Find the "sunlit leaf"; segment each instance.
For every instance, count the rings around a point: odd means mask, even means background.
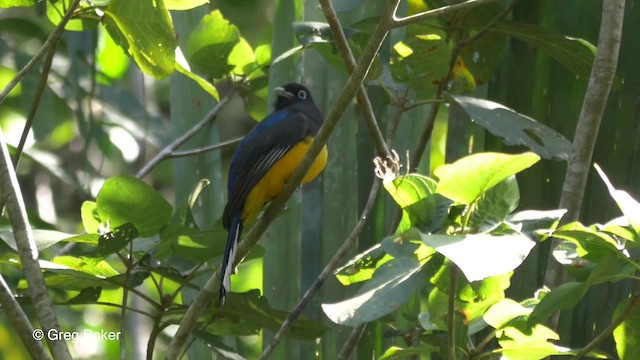
[[[466,204],[470,204],[475,201],[485,192],[507,178],[531,166],[539,161],[540,157],[532,153],[526,153],[515,155],[487,152],[467,156],[453,163],[440,166],[434,172],[439,179],[437,192],[453,200]]]
[[[615,188],[606,175],[598,165],[594,163],[594,166],[601,178],[607,187],[610,194],[633,228],[638,236],[640,236],[640,202],[637,201],[626,192]]]
[[[129,176],[117,176],[108,179],[99,192],[96,199],[97,211],[103,225],[108,225],[108,228],[116,228],[127,223],[132,223],[139,232],[141,237],[146,237],[158,233],[161,228],[167,224],[171,217],[172,213],[171,205],[156,191],[148,185],[140,180]]]
[[[229,56],[241,39],[237,27],[224,18],[222,14],[219,10],[215,10],[203,17],[196,29],[189,35],[187,53],[187,57],[194,68],[212,78],[216,79],[220,78],[235,67],[228,62]]]
[[[624,312],[627,318],[614,329],[613,334],[616,344],[616,350],[621,360],[634,360],[640,358],[640,295],[623,300],[617,307],[613,315],[612,321],[618,319]]]
[[[163,0],[167,9],[170,10],[187,10],[206,4],[210,2],[209,0]]]
[[[124,0],[112,0],[108,7],[104,9],[103,21],[107,30],[116,43],[129,53],[136,63],[144,73],[159,78],[165,77],[173,72],[175,59],[174,54],[177,43],[172,23],[168,12],[162,0],[140,0],[136,1]]]
[[[451,96],[450,98],[465,111],[472,121],[485,128],[495,135],[502,137],[505,144],[526,146],[532,151],[544,158],[560,160],[567,160],[571,149],[571,143],[559,133],[547,126],[525,115],[519,113],[498,103],[487,100],[463,96]]]
[[[422,241],[455,263],[470,282],[505,273],[513,270],[521,264],[527,256],[535,243],[523,235],[518,234],[498,236],[487,234],[441,235],[422,234]]]
[[[41,251],[66,239],[76,235],[58,231],[41,229],[33,229],[32,232],[38,251]],[[14,250],[18,252],[13,231],[9,228],[0,227],[0,239],[2,240]]]
[[[375,320],[392,312],[406,302],[409,297],[423,285],[426,280],[424,276],[420,276],[421,264],[415,259],[403,257],[388,261],[377,269],[372,279],[365,283],[354,297],[337,303],[329,304],[322,304],[322,308],[329,319],[338,324],[354,326]]]

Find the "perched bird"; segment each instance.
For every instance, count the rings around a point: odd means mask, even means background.
[[[285,185],[303,158],[324,120],[323,115],[314,102],[308,88],[294,82],[274,89],[276,99],[274,111],[253,128],[238,145],[233,155],[228,176],[228,201],[223,212],[223,226],[229,231],[222,266],[222,284],[220,290],[219,306],[223,304],[226,295],[230,289],[230,276],[232,272],[239,240],[244,226],[254,222],[262,207],[281,193]],[[312,181],[324,168],[327,161],[328,152],[325,146],[303,179],[302,184]]]

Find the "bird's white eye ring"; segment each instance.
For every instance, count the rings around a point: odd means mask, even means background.
[[[307,92],[304,90],[300,90],[297,95],[298,98],[302,100],[305,100],[307,97]]]

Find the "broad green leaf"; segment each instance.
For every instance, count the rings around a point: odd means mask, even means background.
[[[470,217],[469,227],[476,229],[480,232],[487,232],[501,224],[506,218],[518,205],[520,196],[517,182],[515,176],[510,176],[480,196]]]
[[[413,36],[403,41],[396,43],[393,47],[393,52],[389,68],[393,77],[396,82],[404,83],[415,91],[418,99],[425,99],[432,98],[444,76],[448,73],[450,65],[451,49],[440,35],[434,34],[422,34]]]
[[[532,309],[527,308],[511,299],[503,299],[492,305],[483,316],[483,319],[490,325],[496,329],[501,329],[516,317],[525,316],[529,315],[532,311]]]
[[[235,350],[224,343],[224,338],[219,336],[214,335],[200,329],[195,329],[193,332],[194,337],[201,341],[210,349],[215,353],[220,356],[224,359],[229,360],[247,360],[239,354]]]
[[[74,0],[51,0],[46,3],[47,11],[46,9],[47,15],[52,24],[57,26],[61,21],[73,1]],[[64,29],[74,31],[81,31],[95,29],[99,23],[98,19],[76,18],[72,17],[66,25]],[[80,9],[90,7],[86,2],[81,1],[75,12],[77,13]]]
[[[184,226],[176,225],[169,225],[162,229],[160,236],[162,242],[158,247],[155,254],[158,259],[163,259],[167,258],[171,255],[176,255],[181,257],[198,263],[202,263],[215,257],[223,255],[227,236],[227,232],[219,223],[211,230],[207,231],[203,231]]]
[[[567,160],[571,149],[571,143],[560,134],[551,128],[525,115],[519,113],[498,103],[487,100],[464,96],[450,96],[449,99],[462,108],[472,121],[483,127],[495,135],[503,138],[504,143],[508,145],[520,145],[525,146],[535,153],[546,159]]]
[[[116,253],[126,246],[131,241],[138,236],[138,232],[132,224],[128,223],[120,226],[107,233],[101,234],[99,238],[97,246],[82,254],[88,257],[104,257]]]
[[[601,178],[607,187],[610,194],[617,204],[618,206],[633,228],[638,236],[640,236],[640,202],[637,201],[626,192],[615,188],[606,175],[598,165],[594,163],[594,166]]]
[[[515,155],[487,152],[469,155],[453,163],[438,167],[435,171],[436,176],[440,179],[437,188],[437,192],[452,200],[468,205],[475,201],[484,193],[505,179],[531,166],[539,161],[540,157],[532,152]]]
[[[17,73],[15,70],[0,64],[0,89],[4,89],[8,84],[15,76]],[[9,98],[19,96],[21,93],[21,83],[19,83],[9,92],[8,96]]]
[[[187,53],[187,57],[195,69],[207,75],[208,77],[216,79],[221,78],[235,67],[229,63],[229,56],[235,47],[240,41],[240,35],[237,27],[224,18],[222,14],[219,10],[215,10],[203,17],[197,28],[189,35]]]
[[[129,58],[122,48],[118,45],[104,28],[100,28],[98,34],[98,45],[96,51],[96,64],[101,74],[107,77],[107,84],[110,79],[120,79],[125,75],[129,67],[130,62]]]
[[[584,79],[588,79],[591,72],[591,67],[594,60],[596,48],[586,40],[564,36],[541,25],[506,21],[500,21],[490,28],[491,31],[503,33],[538,47],[569,70],[578,76]]]
[[[228,64],[233,67],[232,72],[237,75],[250,75],[244,72],[246,66],[255,62],[256,58],[252,48],[249,44],[244,38],[240,38],[239,40],[233,48],[228,57]]]
[[[340,325],[355,326],[378,319],[394,311],[408,300],[407,299],[425,283],[425,276],[421,276],[421,266],[417,259],[402,257],[388,261],[377,269],[373,277],[351,298],[334,304],[322,304],[322,309],[330,320]]]
[[[104,12],[103,22],[107,30],[116,43],[129,53],[136,63],[144,73],[159,78],[163,78],[174,72],[175,52],[177,44],[172,23],[168,12],[162,0],[140,0],[136,1],[124,0],[112,0]]]
[[[100,215],[98,214],[97,207],[96,203],[91,201],[84,201],[81,207],[81,217],[84,229],[87,233],[92,234],[98,233],[100,228]]]
[[[116,228],[130,222],[138,231],[141,237],[147,237],[158,233],[162,227],[166,225],[171,218],[172,210],[171,205],[156,191],[148,185],[140,180],[129,176],[117,176],[108,179],[99,192],[96,199],[97,209],[101,222],[107,229]]]
[[[99,299],[102,292],[102,287],[91,287],[87,288],[81,290],[76,296],[68,300],[65,304],[68,305],[93,304],[95,304]]]
[[[372,277],[376,269],[386,262],[392,259],[392,257],[385,253],[385,252],[379,243],[355,256],[345,265],[335,271],[335,275],[338,281],[345,286],[368,280]]]
[[[529,317],[529,323],[539,323],[545,320],[549,316],[557,311],[574,307],[582,297],[585,291],[585,284],[580,282],[568,282],[558,286],[545,296],[537,306]]]
[[[457,265],[469,281],[475,281],[502,274],[513,270],[521,264],[527,256],[535,243],[522,234],[497,236],[488,234],[444,235],[436,235],[422,234],[421,237],[423,242],[448,258]]]
[[[582,258],[592,261],[599,261],[602,257],[611,252],[618,253],[621,248],[615,238],[606,233],[597,230],[591,227],[586,227],[577,221],[563,226],[553,233],[554,237],[567,240],[575,244],[577,254]]]
[[[36,245],[38,251],[41,251],[59,242],[76,235],[52,230],[37,229],[33,229],[32,232]],[[0,227],[0,239],[4,241],[11,248],[16,251],[18,251],[16,245],[13,231],[9,228]]]
[[[417,174],[411,174],[400,176],[394,179],[389,178],[385,178],[384,183],[385,188],[397,203],[403,210],[403,217],[408,217],[401,222],[397,232],[401,233],[412,227],[417,227],[426,232],[430,232],[442,226],[448,214],[448,207],[452,204],[449,200],[440,195],[435,193],[437,185],[435,181],[425,176]]]
[[[528,236],[532,239],[535,239],[538,231],[543,231],[542,241],[550,236],[551,232],[555,230],[562,216],[566,213],[566,209],[560,209],[558,210],[550,210],[546,211],[532,210],[526,210],[518,212],[508,216],[506,220],[511,225],[516,228],[517,231]]]
[[[188,77],[196,82],[204,90],[212,96],[217,101],[219,101],[219,94],[214,86],[206,80],[182,66],[180,63],[176,62],[175,67],[176,71]]]
[[[616,349],[620,360],[634,360],[640,358],[640,294],[624,300],[618,305],[613,315],[612,321],[618,319],[623,313],[627,312],[627,316],[622,323],[615,328],[613,332],[613,336],[616,343]]]
[[[105,260],[81,257],[63,256],[55,257],[51,262],[40,260],[40,266],[45,272],[45,283],[48,287],[69,290],[75,290],[80,291],[84,289],[99,286],[104,288],[113,289],[119,286],[111,282],[107,279],[118,275],[117,271],[110,266]],[[20,280],[18,287],[20,289],[26,289],[27,285],[26,281]]]
[[[22,7],[26,7],[35,5],[37,0],[0,0],[0,8]]]
[[[542,359],[551,355],[560,355],[568,352],[569,349],[558,346],[548,340],[559,340],[559,336],[552,330],[542,325],[538,324],[530,328],[526,327],[507,327],[497,332],[498,341],[502,349],[501,353],[507,359],[530,360],[535,360]]]
[[[406,348],[402,348],[395,346],[390,346],[377,360],[394,360],[412,358],[419,355],[426,355],[439,350],[435,347],[426,346]]]
[[[224,306],[220,308],[215,304],[210,305],[209,314],[217,314],[216,321],[210,321],[210,316],[203,316],[200,320],[205,331],[212,334],[221,336],[236,335],[255,335],[266,329],[276,332],[288,316],[288,312],[274,309],[270,307],[266,298],[260,295],[260,290],[255,289],[244,293],[229,293]],[[302,315],[297,318],[285,336],[291,338],[302,340],[313,340],[323,335],[326,330],[325,326]],[[169,318],[165,316],[164,320],[173,323],[179,323],[184,313],[176,312],[167,314]]]
[[[167,9],[170,10],[187,10],[206,4],[210,2],[209,0],[163,0]]]

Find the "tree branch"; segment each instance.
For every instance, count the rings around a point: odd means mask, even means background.
[[[625,0],[604,0],[598,45],[585,97],[576,129],[572,149],[569,160],[562,191],[559,208],[567,209],[567,214],[562,218],[562,223],[576,221],[579,216],[593,153],[608,96],[615,77],[622,34],[625,4]],[[566,273],[562,267],[552,256],[551,252],[560,240],[554,239],[548,257],[548,263],[545,275],[545,284],[552,289],[566,280]],[[558,313],[550,319],[551,328],[556,328],[558,321]]]
[[[0,306],[21,340],[27,350],[33,359],[40,360],[50,359],[50,357],[46,351],[41,341],[36,341],[33,335],[34,331],[26,315],[22,310],[20,306],[15,299],[13,293],[0,273]]]
[[[33,234],[29,224],[23,199],[14,168],[12,164],[2,131],[0,129],[0,191],[8,210],[17,248],[22,264],[23,271],[28,284],[28,288],[37,318],[45,334],[52,330],[56,331],[60,329],[59,323],[53,310],[53,305],[49,297],[38,260],[38,252]],[[45,336],[54,358],[63,360],[72,359],[65,341],[51,340]]]
[[[189,157],[202,154],[208,152],[225,149],[225,148],[230,147],[239,143],[245,137],[243,136],[229,140],[212,145],[195,149],[180,151],[175,151],[170,153],[169,158]]]
[[[46,54],[48,50],[57,40],[64,30],[66,25],[73,15],[73,13],[80,2],[80,0],[74,0],[69,7],[54,31],[47,39],[38,52],[16,75],[5,87],[0,94],[0,105],[6,99],[11,91],[24,77]]]
[[[202,120],[181,136],[165,147],[152,159],[136,174],[136,178],[143,178],[157,165],[164,160],[172,156],[174,151],[185,143],[213,121],[223,106],[225,106],[235,92],[235,88],[232,89]]]
[[[275,334],[267,347],[263,351],[258,360],[265,360],[275,349],[281,339],[313,298],[317,294],[324,282],[333,272],[342,261],[350,249],[351,249],[362,232],[369,216],[374,207],[377,194],[380,188],[380,180],[376,179],[371,188],[367,202],[361,214],[360,219],[350,234],[345,240],[334,256],[324,268],[296,306]]]
[[[633,311],[640,306],[640,295],[636,295],[631,298],[630,304],[625,308],[622,314],[613,321],[597,336],[588,344],[575,355],[571,360],[578,360],[583,358],[588,355],[591,351],[597,347],[600,343],[611,335],[615,329],[631,315]]]
[[[497,1],[498,0],[469,0],[464,2],[450,5],[431,10],[424,12],[401,18],[398,18],[394,15],[392,26],[394,28],[405,26],[430,19],[461,10],[467,9]]]
[[[329,137],[356,93],[370,67],[374,57],[385,38],[391,25],[392,17],[398,6],[399,0],[392,0],[388,2],[387,8],[362,55],[361,59],[343,89],[306,154],[280,195],[274,199],[257,222],[238,246],[237,259],[242,259],[257,242],[260,237],[282,209],[287,201],[299,185],[313,162],[327,142]],[[219,289],[220,285],[220,268],[218,268],[202,289],[185,314],[170,344],[166,354],[166,359],[177,359],[181,349],[184,345],[199,316]]]
[[[330,0],[319,0],[321,6],[325,17],[332,31],[334,37],[334,41],[341,55],[349,74],[353,73],[356,66],[356,62],[334,8]],[[363,111],[365,122],[368,128],[375,146],[376,150],[378,156],[387,157],[391,155],[386,143],[378,126],[376,118],[370,100],[363,84],[360,84],[357,95],[357,100]]]
[[[366,329],[367,324],[366,323],[353,328],[353,329],[344,345],[335,359],[339,360],[347,360],[350,356],[353,351],[360,340]]]

